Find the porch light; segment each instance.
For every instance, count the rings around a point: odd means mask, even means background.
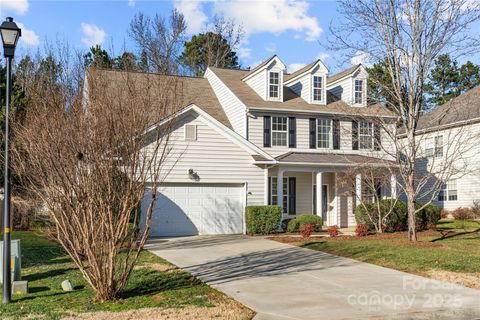
[[[15,50],[18,40],[21,35],[21,30],[14,21],[12,17],[7,17],[5,21],[0,25],[0,31],[3,44],[4,52],[4,56],[9,58],[13,58]]]

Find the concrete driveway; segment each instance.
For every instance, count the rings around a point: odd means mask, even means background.
[[[152,239],[147,245],[147,249],[191,273],[203,281],[249,307],[257,312],[255,319],[416,319],[480,319],[480,291],[429,279],[324,253],[283,244],[257,237],[235,236],[201,236],[197,237],[166,239]]]

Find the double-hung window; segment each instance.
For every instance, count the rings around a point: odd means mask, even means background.
[[[284,213],[288,213],[288,203],[289,199],[288,178],[284,176],[282,186],[283,184],[283,205],[282,203],[283,211]],[[271,204],[274,205],[278,205],[277,192],[277,177],[272,177],[271,180]]]
[[[359,148],[362,149],[372,149],[373,147],[373,141],[374,137],[373,132],[373,123],[371,122],[359,122],[359,135],[358,133],[359,141]]]
[[[279,96],[279,73],[277,72],[270,72],[269,75],[269,97],[272,98],[278,98]]]
[[[331,147],[332,135],[332,123],[331,119],[317,119],[317,142],[318,148],[329,148]]]
[[[313,79],[313,100],[316,101],[321,101],[322,99],[322,94],[323,88],[322,77],[320,76],[314,76]]]
[[[274,117],[276,116],[272,117],[272,131],[271,129],[272,138],[271,145],[274,146],[287,146],[288,142],[288,118],[286,117]]]
[[[450,180],[443,184],[443,186],[438,195],[438,201],[455,201],[458,199],[457,186],[457,181],[455,180]]]
[[[425,156],[428,157],[442,157],[443,155],[443,136],[439,136],[427,138],[425,140]]]
[[[362,104],[363,102],[363,80],[355,80],[354,85],[354,100],[355,104]]]

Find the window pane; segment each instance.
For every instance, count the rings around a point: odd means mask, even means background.
[[[363,80],[355,80],[354,96],[354,100],[356,104],[361,104],[363,100]]]
[[[439,157],[443,156],[443,136],[439,136],[435,137],[435,156]]]
[[[313,99],[316,101],[320,101],[322,98],[322,77],[318,76],[314,76],[313,79]]]
[[[318,119],[317,134],[317,143],[319,148],[330,148],[331,132],[331,119]]]
[[[360,122],[359,125],[359,145],[360,149],[372,149],[373,147],[373,123],[369,122]]]
[[[288,184],[288,178],[284,177],[286,178],[283,178],[283,205],[282,205],[284,213],[288,213]],[[277,177],[272,177],[271,180],[271,201],[272,205],[277,205],[278,203],[277,190]]]
[[[272,117],[272,146],[287,146],[288,132],[288,121],[287,117]]]

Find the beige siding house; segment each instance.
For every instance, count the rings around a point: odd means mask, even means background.
[[[420,118],[418,129],[417,143],[420,147],[420,154],[417,165],[420,176],[426,176],[431,177],[423,189],[422,201],[431,201],[440,207],[450,211],[460,207],[471,207],[474,201],[480,201],[480,165],[478,158],[480,151],[480,87],[476,87],[443,105],[436,108]]]
[[[282,220],[290,219],[300,214],[313,214],[323,217],[325,225],[355,226],[354,210],[356,203],[362,200],[362,179],[356,168],[367,165],[378,166],[389,166],[387,149],[394,145],[375,123],[375,118],[386,122],[396,119],[387,109],[377,105],[367,105],[366,71],[360,64],[334,75],[329,75],[329,70],[320,59],[291,74],[286,72],[284,64],[275,54],[251,70],[208,68],[202,78],[177,77],[184,89],[183,106],[177,114],[171,137],[171,149],[165,162],[161,185],[158,190],[151,236],[175,236],[197,234],[245,233],[244,211],[246,206],[276,204],[283,208]],[[394,194],[396,183],[392,178],[392,186],[381,193],[387,196]],[[353,176],[356,182],[354,186],[341,183],[346,176]]]

